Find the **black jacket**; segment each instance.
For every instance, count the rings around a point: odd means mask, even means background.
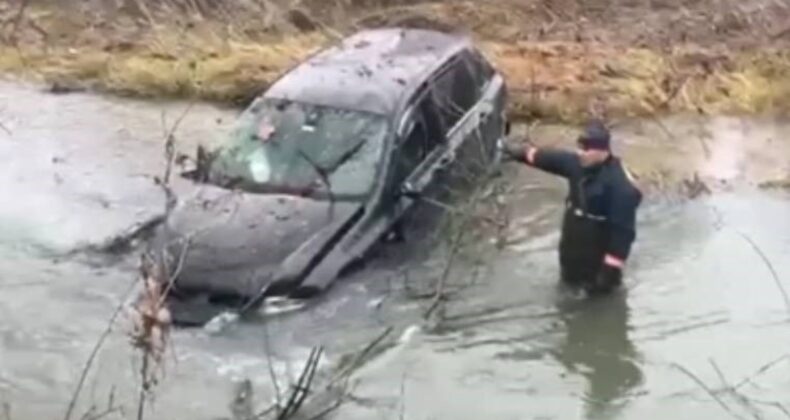
[[[592,168],[583,168],[576,153],[556,149],[536,148],[531,155],[532,159],[527,159],[527,164],[550,173],[566,178],[569,183],[569,193],[566,201],[567,211],[582,215],[590,221],[603,226],[606,232],[604,241],[599,251],[604,254],[613,256],[623,261],[628,258],[632,245],[636,238],[636,212],[643,196],[619,158],[612,156],[603,163]]]

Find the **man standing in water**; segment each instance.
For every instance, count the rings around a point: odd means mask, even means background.
[[[601,120],[590,120],[577,141],[578,149],[574,152],[565,150],[537,147],[527,141],[527,145],[507,143],[504,147],[504,155],[509,159],[521,162],[549,173],[567,178],[569,185],[569,193],[566,200],[559,251],[562,281],[573,287],[582,287],[589,295],[610,293],[622,284],[622,272],[636,236],[636,213],[642,199],[642,195],[622,161],[611,153],[609,131]]]

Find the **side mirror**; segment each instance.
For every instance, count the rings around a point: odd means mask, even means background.
[[[218,154],[218,151],[208,151],[202,144],[198,144],[194,160],[186,156],[183,157],[182,162],[185,163],[189,160],[193,160],[193,168],[183,170],[180,175],[185,178],[200,183],[207,182],[209,177],[210,168]]]

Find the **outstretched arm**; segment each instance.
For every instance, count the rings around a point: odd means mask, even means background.
[[[528,142],[526,145],[516,144],[509,144],[505,146],[505,154],[511,159],[522,162],[528,165],[552,174],[568,178],[572,176],[581,168],[578,156],[574,153],[559,149],[544,147],[537,147]]]

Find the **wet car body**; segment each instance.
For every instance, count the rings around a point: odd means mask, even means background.
[[[407,222],[423,196],[435,195],[458,162],[475,162],[463,172],[480,174],[497,162],[499,143],[507,131],[504,110],[507,92],[503,79],[466,37],[425,30],[388,28],[363,31],[315,54],[277,80],[242,114],[240,126],[249,126],[236,144],[225,148],[225,158],[211,163],[208,180],[193,197],[183,198],[154,238],[154,247],[167,248],[174,279],[173,297],[184,301],[201,297],[215,303],[247,306],[271,295],[305,299],[325,290],[351,263],[359,259],[395,226]],[[260,149],[267,149],[267,157],[260,158]]]

